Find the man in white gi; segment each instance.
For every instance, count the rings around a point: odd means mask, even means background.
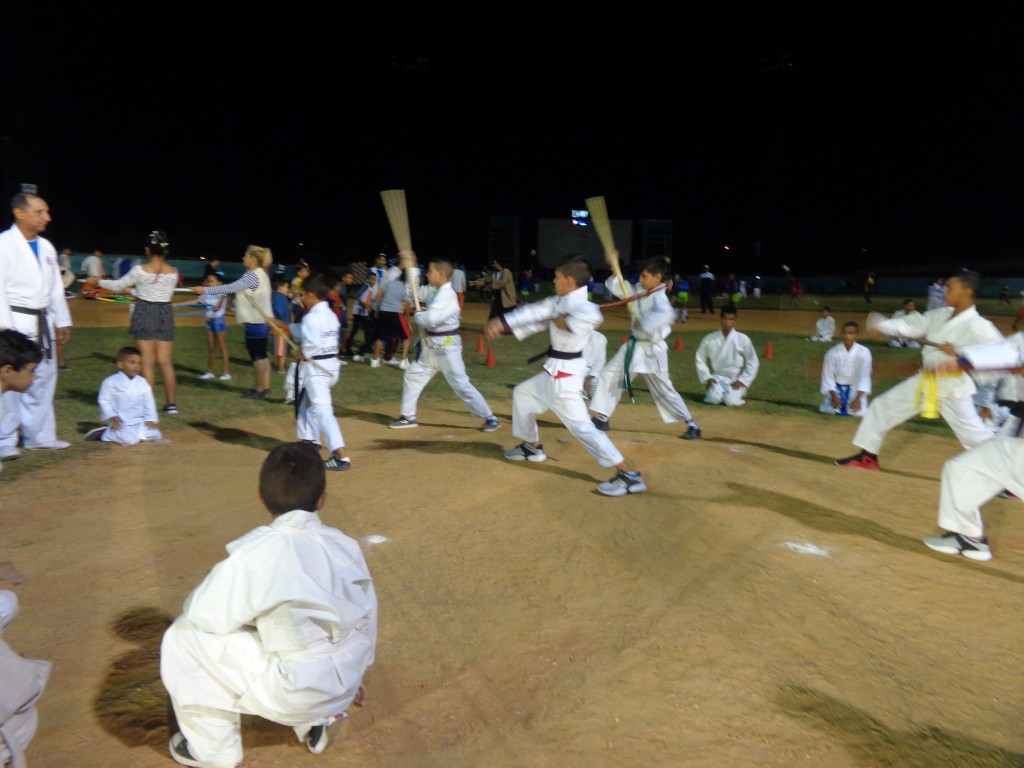
[[[980,316],[975,307],[975,293],[981,286],[981,277],[976,271],[963,270],[947,280],[945,286],[946,306],[928,311],[916,318],[891,319],[872,312],[868,319],[868,333],[889,336],[904,336],[922,341],[922,370],[874,399],[867,413],[859,425],[852,442],[861,449],[860,453],[835,461],[838,466],[858,469],[879,470],[878,453],[888,432],[918,414],[926,418],[944,418],[965,448],[971,448],[992,438],[994,434],[983,422],[973,401],[977,388],[972,378],[959,370],[943,370],[957,355],[957,350],[965,347],[1002,341],[1004,337],[992,322]]]
[[[992,559],[992,552],[984,532],[980,506],[998,495],[1010,494],[1024,500],[1024,378],[1021,374],[1024,363],[1024,335],[1018,333],[997,344],[961,349],[957,360],[947,365],[970,371],[983,382],[992,377],[999,379],[1009,371],[1014,372],[1012,397],[1015,402],[1009,403],[1010,415],[995,437],[972,448],[945,462],[941,477],[938,524],[944,531],[941,535],[925,537],[924,543],[932,550],[946,554],[961,555],[973,560],[987,561]]]
[[[689,425],[683,439],[700,439],[701,431],[674,385],[670,377],[666,338],[670,335],[675,318],[675,311],[667,297],[666,272],[669,266],[664,258],[652,258],[641,265],[637,284],[622,286],[614,275],[606,280],[605,286],[612,295],[622,299],[628,296],[643,296],[631,302],[631,328],[629,337],[607,364],[602,368],[590,406],[597,429],[607,431],[610,427],[609,420],[626,390],[632,399],[632,376],[636,374],[642,377],[664,423],[684,421]]]
[[[749,337],[735,330],[737,311],[734,305],[726,305],[720,312],[720,330],[707,334],[699,344],[696,354],[695,365],[698,378],[706,390],[705,403],[732,406],[745,405],[744,397],[759,372],[759,359]]]
[[[902,308],[892,313],[891,319],[897,319],[909,317],[919,317],[921,313],[916,310],[916,302],[912,299],[908,298],[903,301]],[[888,343],[889,347],[919,349],[921,345],[917,340],[900,337],[894,337]]]
[[[807,339],[818,342],[831,343],[835,337],[836,323],[835,318],[831,316],[831,310],[828,306],[822,308],[821,313],[821,317],[816,321],[815,328],[815,335]]]
[[[11,201],[15,221],[11,228],[0,234],[0,327],[19,330],[44,347],[44,358],[36,369],[36,381],[23,394],[12,391],[4,393],[4,415],[0,422],[0,460],[18,457],[19,429],[22,444],[27,449],[64,449],[70,446],[69,442],[57,439],[53,401],[57,380],[56,345],[70,342],[72,323],[55,248],[49,241],[40,236],[52,219],[46,201],[36,195],[20,192]]]
[[[868,409],[868,398],[872,388],[872,356],[870,350],[857,342],[860,325],[852,320],[842,325],[842,341],[828,350],[823,360],[820,392],[825,396],[819,410],[823,413],[845,416],[849,415],[863,417]]]
[[[499,428],[500,424],[489,405],[470,380],[466,372],[459,329],[460,305],[449,280],[454,267],[449,260],[437,259],[429,262],[427,276],[429,286],[433,290],[425,309],[415,313],[412,320],[424,330],[418,342],[415,361],[404,371],[403,388],[399,418],[388,425],[392,429],[418,427],[416,416],[418,399],[426,385],[440,372],[454,392],[464,403],[471,414],[484,420],[481,431],[492,432]],[[402,255],[402,267],[410,270],[416,266],[414,255]]]
[[[364,673],[374,660],[377,631],[378,609],[374,586],[359,544],[339,530],[324,525],[318,514],[325,504],[326,474],[318,451],[305,442],[281,443],[270,452],[260,469],[259,495],[274,519],[227,545],[228,557],[216,565],[185,601],[183,612],[164,635],[161,651],[161,680],[169,693],[180,732],[171,737],[170,756],[181,765],[232,768],[243,763],[240,714],[251,714],[293,728],[296,735],[316,755],[328,746],[330,725],[345,718],[348,707],[362,702]]]

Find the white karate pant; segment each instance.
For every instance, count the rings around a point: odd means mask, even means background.
[[[826,394],[819,408],[819,412],[832,415],[839,415],[839,412],[833,408],[831,396]],[[864,417],[868,411],[869,403],[869,398],[865,395],[861,400],[861,407],[858,411],[848,410],[848,416]],[[851,394],[851,401],[855,396],[855,394]]]
[[[166,632],[162,641],[160,664],[162,682],[170,695],[179,729],[186,739],[192,756],[211,768],[235,768],[243,759],[240,714],[256,715],[271,721],[292,726],[298,739],[303,740],[311,727],[325,721],[326,717],[344,712],[352,699],[336,706],[337,712],[302,712],[289,710],[288,702],[268,691],[265,682],[277,676],[271,666],[277,663],[275,655],[264,652],[260,646],[255,632],[238,631],[225,635],[217,635],[202,631],[180,616]],[[352,692],[353,700],[358,687],[358,683]]]
[[[25,447],[49,443],[56,440],[56,423],[53,401],[57,383],[57,371],[55,359],[44,357],[36,369],[36,378],[30,387],[23,393],[8,391],[3,393],[4,416],[0,421],[0,448],[14,447],[18,444],[20,428],[22,441]]]
[[[122,425],[121,429],[116,430],[109,426],[101,435],[101,441],[115,443],[128,446],[137,444],[146,441],[155,441],[163,439],[160,429],[150,427],[143,423],[131,425]]]
[[[336,359],[328,359],[315,361],[319,367],[314,366],[312,361],[304,361],[300,368],[299,389],[305,391],[299,404],[296,425],[296,432],[298,440],[309,440],[319,443],[322,432],[328,449],[332,453],[337,449],[345,446],[341,428],[334,413],[331,395],[331,389],[339,380],[340,362]]]
[[[743,387],[734,390],[731,385],[734,379],[725,376],[711,375],[714,382],[706,391],[704,402],[710,404],[723,404],[727,406],[741,406],[745,404],[744,397],[749,388]]]
[[[942,472],[938,520],[940,528],[975,538],[983,536],[983,525],[979,507],[1006,489],[1020,498],[1024,498],[1024,439],[1000,433],[994,438],[945,461]]]
[[[23,765],[23,754],[36,733],[38,724],[38,712],[33,702],[40,696],[46,685],[51,669],[50,663],[42,660],[26,659],[15,653],[4,641],[0,639],[0,670],[10,663],[17,664],[17,673],[10,669],[5,670],[16,676],[16,685],[9,679],[0,681],[0,711],[13,712],[6,721],[0,723],[0,765]],[[0,635],[17,616],[19,608],[17,596],[12,591],[0,591]]]
[[[595,393],[591,400],[590,409],[596,413],[610,417],[619,403],[624,391],[622,384],[627,345],[622,345],[613,357],[603,367],[598,377]],[[664,423],[670,423],[680,421],[689,421],[693,418],[681,396],[673,386],[667,370],[631,374],[632,377],[642,376]]]
[[[591,420],[581,392],[582,384],[579,376],[566,376],[558,379],[544,370],[516,386],[513,391],[512,431],[514,436],[528,442],[536,442],[540,440],[536,416],[549,410],[554,412],[570,432],[602,467],[612,467],[624,462],[623,457],[605,433],[597,429]]]
[[[416,417],[418,399],[425,387],[439,371],[453,391],[465,404],[472,415],[485,420],[494,413],[481,394],[471,382],[467,374],[462,353],[462,340],[458,334],[443,337],[431,337],[421,340],[418,358],[404,371],[400,416]]]
[[[871,453],[878,454],[889,431],[912,418],[920,412],[920,404],[915,402],[921,375],[917,374],[898,384],[874,399],[867,413],[859,425],[852,442],[856,446]],[[992,439],[995,434],[982,422],[971,396],[961,397],[942,396],[941,387],[938,399],[939,412],[964,447],[968,449]]]

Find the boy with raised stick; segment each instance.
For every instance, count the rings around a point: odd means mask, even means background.
[[[449,385],[465,404],[472,415],[484,419],[481,431],[486,432],[496,431],[500,425],[491,408],[469,379],[462,355],[462,342],[459,330],[461,310],[457,296],[450,284],[450,278],[454,268],[452,263],[445,259],[433,259],[428,264],[427,278],[432,294],[426,300],[426,308],[413,314],[413,321],[424,330],[416,344],[416,356],[414,361],[404,372],[400,417],[388,426],[394,429],[417,427],[416,410],[418,399],[426,385],[440,371]],[[416,267],[415,255],[404,252],[401,257],[401,269],[408,270]]]
[[[509,333],[521,340],[546,329],[551,336],[544,369],[514,388],[512,430],[523,442],[503,453],[508,460],[541,462],[547,459],[540,439],[536,416],[550,409],[602,467],[616,467],[617,474],[607,482],[598,485],[597,490],[604,495],[619,496],[644,492],[647,488],[640,473],[634,470],[606,435],[593,425],[583,399],[583,382],[587,365],[583,353],[590,336],[603,321],[600,309],[587,298],[587,289],[591,275],[589,264],[580,257],[571,257],[555,268],[554,281],[556,296],[525,305],[488,321],[484,328],[485,336],[490,340]]]
[[[593,422],[599,430],[606,431],[610,428],[609,421],[621,398],[623,391],[628,391],[632,400],[631,374],[643,376],[663,422],[686,421],[688,428],[681,438],[689,440],[701,438],[701,431],[672,382],[669,373],[666,338],[670,335],[675,318],[675,312],[666,294],[665,273],[669,265],[663,257],[648,260],[642,264],[637,284],[624,288],[614,274],[606,280],[606,288],[615,296],[621,299],[640,296],[631,303],[635,310],[631,315],[631,331],[628,339],[602,368],[589,409],[594,413]]]

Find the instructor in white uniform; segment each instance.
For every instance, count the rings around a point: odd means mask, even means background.
[[[11,200],[14,224],[0,235],[0,327],[17,329],[41,345],[45,355],[36,370],[36,381],[22,394],[11,391],[3,393],[4,415],[0,422],[0,460],[18,457],[19,429],[22,445],[28,449],[64,449],[70,446],[69,442],[57,439],[53,400],[57,382],[56,345],[70,342],[72,324],[59,264],[54,246],[41,236],[52,219],[46,200],[34,194],[18,193]]]

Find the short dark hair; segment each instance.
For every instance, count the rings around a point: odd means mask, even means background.
[[[588,286],[591,278],[591,269],[589,263],[583,258],[579,256],[571,256],[566,259],[557,266],[556,270],[565,276],[573,279],[578,287]]]
[[[11,209],[28,209],[30,206],[30,199],[37,196],[29,193],[21,192],[14,195],[11,199]]]
[[[974,294],[980,289],[982,282],[980,274],[976,271],[964,268],[960,270],[952,275],[950,277],[958,280],[962,286],[971,290]]]
[[[720,312],[720,316],[723,317],[728,314],[729,314],[737,318],[738,314],[738,310],[736,305],[730,303],[723,306]]]
[[[302,286],[303,292],[314,294],[321,301],[326,300],[329,292],[327,283],[323,275],[318,273],[303,281]]]
[[[43,351],[37,343],[24,334],[13,329],[0,329],[0,366],[10,365],[16,371],[20,371],[29,363],[40,363],[43,357]]]
[[[645,271],[652,275],[658,275],[663,281],[666,275],[670,273],[671,266],[668,260],[663,257],[657,257],[648,259],[641,263],[639,272]]]
[[[279,444],[268,454],[261,468],[259,478],[259,491],[264,504],[272,514],[278,515],[294,510],[316,511],[320,499],[324,492],[326,484],[326,473],[318,450],[312,444],[300,441]]]
[[[831,312],[831,308],[827,305],[822,307],[822,311],[827,311]]]
[[[437,270],[442,273],[449,279],[454,269],[453,263],[449,259],[443,258],[435,258],[429,260],[428,265],[433,264]]]
[[[283,286],[287,286],[290,285],[290,281],[283,277],[277,277],[271,280],[273,290],[276,290]]]
[[[846,330],[848,328],[852,328],[855,332],[859,333],[859,324],[855,321],[848,321],[843,323],[842,330]]]
[[[142,355],[141,351],[136,347],[128,345],[120,348],[117,353],[116,358],[117,362],[122,362],[128,357],[133,355],[141,357]]]

